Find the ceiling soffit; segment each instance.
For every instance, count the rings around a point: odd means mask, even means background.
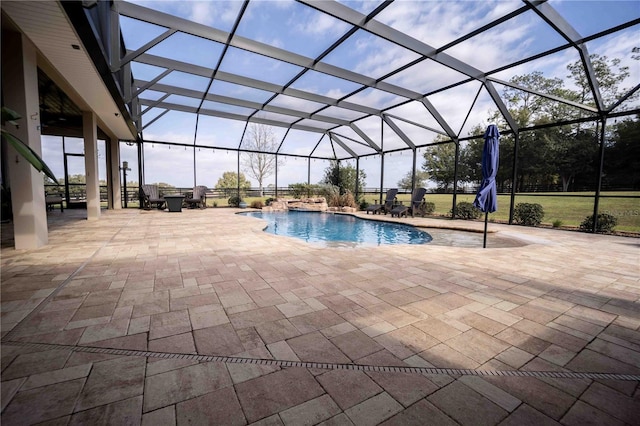
[[[117,138],[130,139],[135,137],[135,129],[127,123],[123,116],[123,112],[106,86],[104,81],[97,71],[93,61],[87,52],[59,2],[49,1],[2,1],[1,6],[2,10],[31,41],[39,51],[40,57],[38,65],[68,96],[82,110],[95,112],[99,126],[109,134]],[[81,47],[76,49],[73,45]]]

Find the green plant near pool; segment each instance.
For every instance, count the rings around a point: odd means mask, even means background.
[[[240,203],[241,202],[243,201],[242,198],[241,198],[236,195],[229,197],[228,201],[228,205],[231,207],[238,207]]]
[[[597,214],[597,223],[596,232],[603,233],[609,233],[613,232],[614,228],[617,224],[617,220],[614,216],[605,213]],[[593,229],[594,221],[594,216],[590,215],[581,223],[580,228],[581,230],[589,232]]]
[[[434,213],[435,211],[435,203],[431,202],[425,202],[424,205],[424,213],[428,215],[430,215]]]
[[[480,210],[479,210],[472,205],[472,203],[463,201],[456,204],[456,217],[462,219],[467,220],[471,220],[479,218],[481,214]]]
[[[517,203],[514,209],[514,223],[527,226],[537,226],[541,223],[544,216],[544,209],[540,204],[536,203]]]

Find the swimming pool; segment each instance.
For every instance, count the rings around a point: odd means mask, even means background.
[[[328,245],[371,245],[394,244],[425,244],[432,240],[431,235],[412,226],[407,225],[361,219],[350,215],[300,211],[290,211],[288,212],[249,212],[241,214],[266,220],[268,225],[265,231],[273,234],[289,236],[301,239],[307,242]]]

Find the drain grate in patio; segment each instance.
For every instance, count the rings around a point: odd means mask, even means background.
[[[526,371],[514,370],[486,370],[414,367],[380,366],[353,364],[345,364],[310,362],[246,358],[238,357],[173,353],[81,346],[41,343],[24,342],[3,340],[1,344],[48,350],[56,349],[124,356],[136,356],[169,359],[181,359],[205,362],[218,362],[238,364],[248,364],[283,367],[294,367],[333,370],[349,370],[379,372],[402,373],[421,374],[425,375],[478,376],[529,377],[544,378],[573,379],[602,379],[628,381],[640,381],[640,375],[607,373],[585,372]]]

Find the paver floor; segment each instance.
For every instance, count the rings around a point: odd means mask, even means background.
[[[482,250],[482,234],[435,228],[482,229],[482,223],[418,218],[393,219],[400,222],[432,227],[433,244],[363,247],[323,247],[262,232],[264,221],[235,214],[238,210],[211,208],[174,213],[136,210],[104,211],[99,221],[85,221],[82,211],[49,212],[49,245],[36,250],[13,250],[8,225],[3,225],[1,260],[1,380],[2,424],[108,424],[405,425],[640,424],[640,239],[490,224],[489,246]]]

